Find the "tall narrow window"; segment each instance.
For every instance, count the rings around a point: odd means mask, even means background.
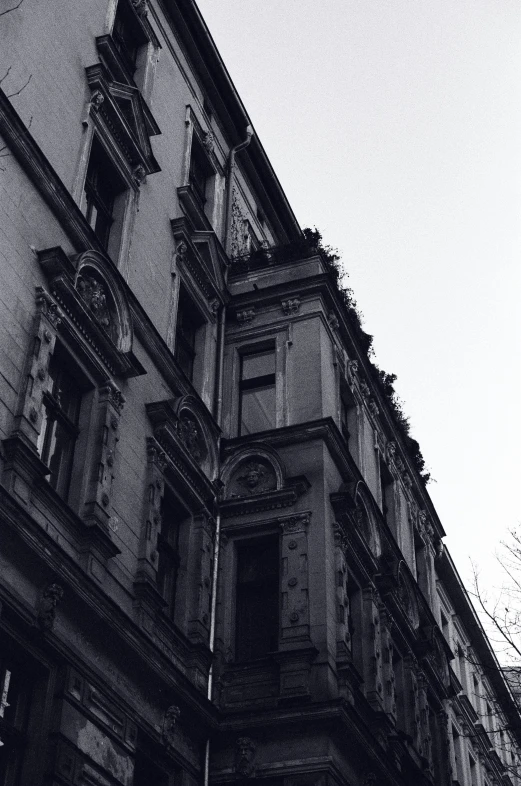
[[[101,244],[107,249],[110,235],[114,220],[114,212],[116,197],[125,190],[125,186],[98,140],[94,138],[90,155],[85,184],[86,214],[87,220],[97,236]]]
[[[73,462],[75,445],[79,432],[78,425],[82,392],[75,378],[71,374],[67,359],[57,347],[50,361],[48,373],[48,387],[44,397],[44,405],[42,425],[37,446],[42,459],[50,471],[49,483],[63,498],[67,498]]]
[[[139,48],[147,41],[135,17],[135,14],[129,6],[127,0],[119,0],[112,32],[112,37],[128,71],[130,76],[134,75],[136,68],[137,56]]]
[[[19,771],[23,761],[26,744],[26,732],[28,717],[31,683],[27,674],[22,671],[19,663],[0,659],[0,783],[5,784],[18,783]]]
[[[262,657],[278,648],[279,620],[279,540],[277,536],[249,540],[237,546],[236,623],[236,657],[240,662]]]
[[[157,586],[166,603],[166,610],[169,615],[173,616],[177,580],[179,568],[179,533],[181,524],[187,515],[186,511],[169,488],[166,486],[161,506],[161,532],[158,538],[158,555]]]
[[[204,206],[206,202],[207,194],[206,196],[208,182],[214,173],[203,147],[198,138],[194,135],[192,139],[189,176],[189,181],[201,205]]]
[[[188,295],[183,287],[181,287],[179,297],[177,316],[175,347],[174,356],[189,380],[193,382],[194,368],[194,364],[197,352],[197,333],[199,329],[205,323],[192,300]]]
[[[245,354],[241,358],[239,433],[243,435],[275,428],[276,424],[275,365],[275,347]]]

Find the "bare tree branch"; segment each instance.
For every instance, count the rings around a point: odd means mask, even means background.
[[[2,12],[0,12],[0,17],[1,17],[10,13],[16,10],[21,6],[24,1],[25,0],[19,0],[18,4]]]
[[[19,90],[7,95],[7,98],[11,98],[19,95],[27,86],[31,80],[32,76],[32,74],[31,73],[26,81]]]

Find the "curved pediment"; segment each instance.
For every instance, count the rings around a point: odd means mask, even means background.
[[[77,291],[99,325],[110,337],[119,351],[124,352],[130,351],[132,347],[132,327],[128,302],[126,296],[112,272],[104,255],[96,251],[87,251],[79,257],[74,283]]]
[[[223,467],[222,478],[224,486],[222,512],[225,517],[241,515],[290,506],[309,488],[309,483],[304,476],[288,478],[283,465],[276,451],[264,444],[251,443],[246,447],[242,448],[227,459]]]
[[[38,252],[39,262],[49,281],[51,292],[67,318],[59,328],[86,358],[90,356],[95,364],[103,363],[114,377],[128,377],[140,375],[146,372],[132,353],[133,335],[130,308],[123,284],[109,259],[103,253],[91,249],[70,260],[60,246]]]

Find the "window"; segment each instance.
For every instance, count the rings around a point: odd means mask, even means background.
[[[126,0],[119,0],[112,32],[112,36],[115,44],[122,58],[130,76],[133,76],[136,70],[138,50],[147,41],[143,32]]]
[[[179,569],[179,539],[180,525],[187,516],[186,510],[166,485],[161,505],[161,531],[158,537],[158,553],[157,586],[166,603],[166,612],[173,617],[177,581]]]
[[[470,780],[471,786],[478,786],[478,781],[477,768],[476,761],[469,752],[469,764]]]
[[[395,516],[394,491],[394,479],[386,463],[380,458],[379,464],[380,474],[380,481],[382,508],[382,512],[386,522],[393,532],[393,534],[397,535]]]
[[[195,133],[192,138],[189,177],[189,181],[201,206],[205,206],[207,194],[206,195],[208,180],[215,174],[210,164],[207,156],[201,143]]]
[[[43,461],[50,470],[49,484],[66,500],[68,494],[76,442],[79,432],[78,426],[82,391],[71,371],[70,364],[57,346],[49,364],[47,389],[43,397],[43,419],[37,447]]]
[[[86,215],[87,220],[105,249],[109,247],[109,239],[115,216],[116,197],[127,189],[98,140],[94,138],[91,150],[85,183]]]
[[[246,541],[237,545],[236,621],[235,632],[236,660],[245,661],[265,656],[278,648],[279,622],[279,542],[278,535]]]
[[[194,370],[194,364],[197,352],[197,335],[198,329],[205,323],[192,300],[188,295],[183,287],[181,287],[179,297],[176,328],[175,348],[174,355],[176,360],[189,380],[193,382]]]
[[[242,355],[240,377],[239,431],[240,435],[248,434],[274,428],[276,424],[275,366],[275,347]]]
[[[465,783],[465,778],[463,768],[461,744],[461,739],[459,733],[453,724],[451,727],[453,761],[453,768],[455,772],[456,779],[461,786]]]
[[[4,786],[19,783],[22,768],[26,760],[30,743],[30,713],[35,680],[22,653],[11,652],[8,656],[5,650],[0,657],[0,783]],[[35,710],[35,715],[39,716],[39,711]]]

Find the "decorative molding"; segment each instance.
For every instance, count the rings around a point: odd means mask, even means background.
[[[53,311],[55,302],[61,309],[59,331],[65,333],[77,350],[91,359],[94,354],[99,360],[94,361],[98,366],[101,359],[112,375],[122,377],[136,376],[146,372],[132,352],[133,332],[129,304],[119,276],[113,269],[105,255],[90,250],[71,261],[60,247],[38,251],[38,260],[49,281],[52,299],[40,287],[37,292],[37,303],[43,306],[47,312]]]
[[[300,532],[304,532],[306,528],[310,523],[311,519],[311,512],[308,512],[292,514],[291,515],[278,518],[278,523],[282,529],[284,534]]]
[[[242,325],[251,323],[255,317],[256,313],[254,307],[242,310],[236,312],[236,319],[238,323]]]
[[[293,298],[283,299],[281,302],[282,313],[286,316],[290,316],[298,313],[300,309],[301,305],[301,301],[299,297],[295,297]]]

